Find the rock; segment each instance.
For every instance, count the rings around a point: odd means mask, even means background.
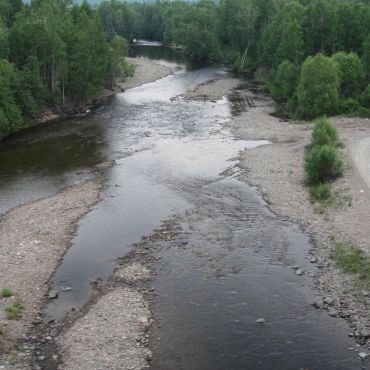
[[[266,320],[264,318],[260,318],[256,320],[256,324],[257,323],[262,325],[266,323]]]
[[[148,322],[148,318],[144,317],[139,317],[137,321],[138,323],[143,324],[147,324]]]
[[[38,359],[40,361],[44,361],[46,357],[44,356],[39,356]]]
[[[362,339],[366,339],[370,338],[370,331],[366,329],[362,330],[359,333],[359,337],[364,338]]]
[[[72,287],[63,287],[59,289],[62,290],[60,291],[67,292],[72,290]]]
[[[48,298],[51,299],[56,299],[58,296],[58,291],[56,290],[50,290],[48,294]]]
[[[334,309],[330,309],[328,312],[329,316],[334,317],[338,317],[338,311]]]
[[[317,262],[317,258],[314,257],[310,259],[311,264],[312,263],[316,263]]]
[[[330,297],[325,297],[323,301],[325,303],[323,304],[332,305],[334,303],[334,299]]]
[[[314,307],[318,309],[322,309],[323,307],[323,306],[322,302],[317,301],[316,300],[313,304]]]
[[[300,267],[297,265],[296,265],[292,267],[294,270],[298,270]]]
[[[358,354],[361,359],[366,359],[368,356],[368,354],[364,352],[359,352]]]
[[[304,271],[302,269],[298,268],[296,271],[296,275],[300,276],[304,274]]]

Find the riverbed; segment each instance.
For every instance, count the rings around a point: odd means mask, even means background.
[[[54,362],[50,360],[46,368],[78,369],[83,368],[127,368],[119,325],[114,325],[125,303],[115,304],[120,291],[111,280],[119,258],[131,254],[146,235],[149,239],[146,247],[156,262],[151,268],[150,282],[129,285],[130,292],[124,289],[124,295],[129,303],[132,291],[137,293],[134,298],[143,315],[152,315],[147,343],[153,354],[144,356],[153,369],[285,369],[362,369],[364,365],[353,350],[355,342],[347,336],[348,328],[343,320],[329,317],[325,311],[314,308],[315,290],[312,277],[317,272],[310,261],[311,240],[297,226],[274,215],[256,190],[240,180],[238,165],[240,151],[270,145],[264,138],[239,140],[228,123],[240,109],[269,110],[272,102],[262,94],[251,106],[218,93],[208,100],[188,93],[210,81],[225,79],[230,73],[222,68],[195,65],[156,45],[156,50],[143,48],[138,55],[149,55],[158,63],[172,68],[173,74],[158,80],[120,93],[107,105],[88,116],[31,130],[7,141],[1,153],[7,160],[1,187],[7,195],[3,210],[49,195],[68,185],[80,183],[93,177],[98,165],[108,162],[99,180],[103,187],[102,199],[81,221],[71,245],[51,279],[50,287],[58,292],[58,298],[48,302],[42,317],[44,323],[62,323],[71,311],[81,311],[66,328],[58,332],[62,339],[54,338],[53,352],[61,349]],[[107,334],[99,325],[99,310],[108,310],[104,302],[109,298],[112,312],[104,319],[109,321],[113,336],[108,341],[100,337]],[[170,224],[163,233],[171,237],[150,239],[152,234],[168,219]],[[155,293],[148,303],[142,289],[150,290]],[[96,299],[91,301],[97,282],[101,290]],[[36,361],[41,368],[48,359],[46,354]],[[85,319],[84,314],[93,314],[96,325]],[[136,370],[143,366],[143,362],[131,362]],[[107,342],[98,352],[93,344]]]

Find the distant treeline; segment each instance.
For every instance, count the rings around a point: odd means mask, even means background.
[[[26,5],[20,0],[0,0],[0,136],[17,128],[25,118],[36,116],[43,106],[62,106],[89,102],[105,86],[111,84],[114,76],[122,75],[129,70],[124,59],[127,49],[127,41],[136,38],[146,38],[184,47],[184,52],[195,58],[222,62],[232,66],[237,71],[254,72],[256,77],[267,82],[273,95],[282,101],[285,113],[302,118],[310,119],[326,114],[344,113],[370,116],[370,5],[362,0],[223,0],[219,1],[203,0],[193,3],[182,1],[162,1],[130,4],[116,0],[105,0],[94,10],[85,2],[77,6],[73,0],[33,0]]]
[[[255,71],[257,77],[267,80],[273,94],[284,102],[286,111],[291,115],[309,119],[325,114],[350,113],[370,115],[370,6],[366,1],[352,0],[225,0],[218,1],[204,0],[194,3],[182,1],[128,4],[115,0],[102,2],[98,9],[104,28],[110,37],[118,33],[126,38],[139,37],[162,41],[168,44],[183,46],[186,53],[197,58],[224,62],[233,66],[236,71]]]
[[[0,0],[0,137],[17,129],[25,119],[35,117],[43,107],[54,106],[79,105],[90,101],[103,87],[111,84],[113,76],[122,75],[125,65],[124,57],[127,51],[127,41],[118,35],[108,40],[101,23],[99,14],[87,4],[75,5],[69,0],[33,0],[30,5],[24,5],[22,0]]]

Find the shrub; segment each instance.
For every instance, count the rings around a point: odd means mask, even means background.
[[[320,145],[331,145],[336,146],[338,143],[338,134],[336,128],[330,124],[329,120],[325,116],[316,120],[314,129],[312,133],[312,142],[311,146]]]
[[[340,111],[344,113],[353,113],[357,112],[360,107],[360,103],[357,100],[353,99],[344,99],[346,100],[341,100],[340,105]]]
[[[339,95],[339,82],[338,69],[336,64],[332,59],[321,54],[307,58],[302,67],[302,69],[297,90],[298,104],[298,116],[302,118],[309,119],[315,118],[327,114],[334,114],[338,111]]]
[[[357,54],[352,52],[351,53],[339,52],[332,56],[332,58],[336,64],[337,64],[340,82],[340,93],[342,97],[351,97],[356,96],[360,92],[364,74],[362,62]]]
[[[6,297],[10,297],[14,294],[13,293],[10,289],[6,288],[3,288],[0,292],[0,296],[4,298]]]
[[[310,187],[310,194],[311,198],[320,202],[326,201],[326,200],[330,199],[332,194],[330,185],[327,183],[321,183],[321,184],[313,186]]]
[[[6,307],[5,311],[6,317],[8,320],[12,320],[17,319],[21,317],[23,308],[22,304],[18,301],[14,301],[10,306]]]
[[[306,180],[309,185],[315,185],[326,182],[335,178],[339,176],[343,173],[343,162],[338,156],[334,147],[329,145],[317,146],[316,144],[310,151],[306,157],[305,164],[305,168]]]

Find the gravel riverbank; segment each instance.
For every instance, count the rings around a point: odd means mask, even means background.
[[[0,298],[0,324],[4,332],[0,339],[0,354],[12,347],[33,324],[40,321],[39,316],[47,295],[49,278],[55,270],[69,245],[78,225],[78,220],[89,211],[91,207],[99,201],[99,193],[101,186],[98,181],[88,181],[79,185],[66,189],[54,196],[18,207],[10,211],[0,218],[0,275],[1,289],[6,288],[11,289],[13,296],[8,298]],[[7,320],[5,311],[14,301],[19,301],[23,308],[17,320]]]
[[[319,273],[314,277],[318,292],[318,299],[315,305],[328,311],[330,316],[346,318],[350,326],[349,335],[355,336],[360,343],[370,346],[367,336],[370,326],[369,315],[370,295],[368,291],[361,291],[356,286],[355,277],[344,273],[336,265],[332,257],[335,243],[343,243],[357,246],[370,254],[370,246],[368,236],[368,228],[370,217],[370,191],[360,174],[358,166],[361,161],[358,143],[370,136],[369,119],[335,117],[330,120],[338,129],[340,137],[345,145],[341,152],[347,166],[344,177],[336,181],[333,185],[335,196],[334,204],[323,209],[310,201],[308,189],[304,184],[303,166],[306,146],[310,141],[313,125],[309,123],[296,123],[275,118],[270,114],[275,110],[274,101],[257,86],[244,83],[233,89],[235,79],[225,79],[200,86],[199,91],[192,91],[190,95],[206,97],[210,100],[214,99],[215,83],[222,92],[228,95],[232,102],[233,120],[229,123],[237,139],[250,140],[268,139],[272,144],[242,151],[239,162],[240,178],[251,185],[256,187],[274,212],[282,218],[298,224],[312,237],[313,245],[311,261],[319,267]],[[365,353],[370,348],[364,348]]]

